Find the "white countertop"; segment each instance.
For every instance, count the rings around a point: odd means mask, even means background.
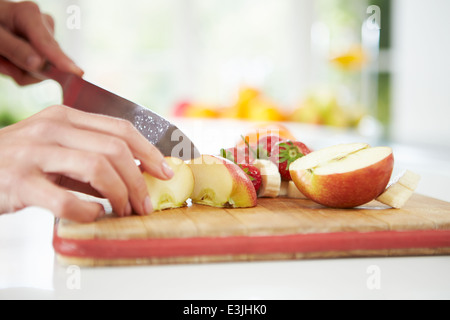
[[[217,299],[450,299],[450,256],[420,257],[362,258],[284,261],[240,262],[126,267],[90,268],[65,267],[56,263],[52,245],[53,217],[50,212],[40,208],[31,207],[14,214],[0,215],[0,299]],[[441,150],[437,151],[393,145],[396,158],[395,170],[412,169],[423,176],[417,192],[450,202],[450,153]],[[318,147],[335,141],[344,142],[355,139],[355,136],[336,133],[327,140],[311,128],[296,127],[294,131],[301,130],[305,135],[304,139]],[[196,135],[210,126],[200,121],[191,121],[179,126],[196,142],[200,140]],[[226,138],[210,135],[200,151],[207,152],[211,146],[226,147],[220,144],[236,140],[235,136]],[[221,134],[230,130],[230,122],[219,122],[212,125],[217,129],[222,126]]]

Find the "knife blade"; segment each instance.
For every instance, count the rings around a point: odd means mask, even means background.
[[[193,143],[178,127],[151,110],[126,99],[89,82],[76,75],[60,71],[48,62],[38,76],[43,79],[51,79],[59,83],[62,88],[63,96],[63,104],[70,107],[87,112],[111,116],[124,119],[130,121],[148,141],[157,147],[164,156],[171,156],[180,158],[184,160],[189,160],[198,157],[200,153]]]

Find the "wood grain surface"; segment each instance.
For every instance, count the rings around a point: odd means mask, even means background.
[[[403,209],[392,209],[375,201],[354,209],[338,209],[326,208],[309,200],[282,198],[259,198],[257,207],[241,209],[215,208],[199,205],[156,212],[146,216],[133,216],[121,218],[111,214],[93,223],[82,224],[61,220],[55,222],[54,246],[59,260],[65,264],[75,264],[87,266],[175,263],[198,263],[202,262],[281,259],[332,258],[338,257],[449,254],[450,250],[450,203],[415,194]]]

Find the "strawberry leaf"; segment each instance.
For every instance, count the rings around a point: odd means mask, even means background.
[[[294,145],[292,141],[290,141],[286,142],[280,143],[279,148],[279,163],[286,162],[287,162],[287,168],[293,162],[304,155],[299,149],[296,145]]]
[[[244,167],[241,165],[239,165],[241,169],[245,172],[252,182],[253,181],[256,179],[251,175],[249,168],[245,167]]]
[[[245,144],[249,150],[251,153],[252,151],[253,156],[256,158],[258,158],[259,154],[258,149],[256,150],[252,147],[250,145],[248,139],[247,139],[243,136],[241,134],[241,137],[243,140]]]

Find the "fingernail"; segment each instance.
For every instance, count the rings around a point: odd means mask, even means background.
[[[84,73],[84,71],[74,63],[73,62],[70,66],[70,70],[71,72],[80,76],[82,76]]]
[[[150,214],[153,210],[152,203],[151,205],[151,200],[149,196],[146,196],[146,197],[144,201],[144,206],[145,214]]]
[[[125,210],[125,214],[126,216],[130,216],[132,212],[132,208],[130,203],[128,202],[126,207]]]
[[[42,62],[42,59],[39,57],[35,55],[32,55],[28,57],[26,62],[29,69],[35,70],[38,69]]]
[[[173,177],[174,173],[171,167],[168,165],[166,161],[163,161],[162,164],[162,170],[165,175],[167,179],[171,179]]]

